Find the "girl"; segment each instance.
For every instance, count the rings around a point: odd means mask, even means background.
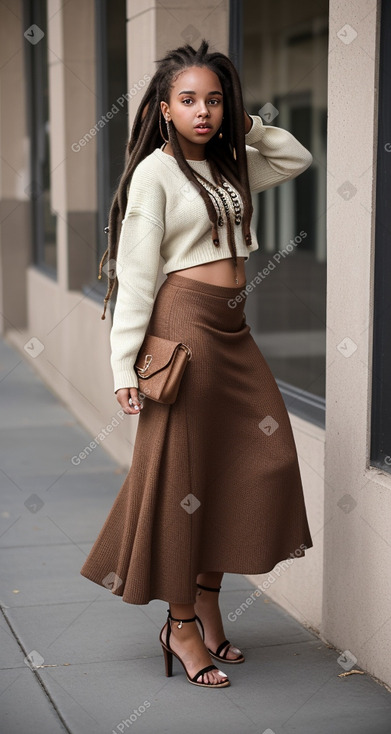
[[[224,572],[260,575],[288,557],[300,557],[313,545],[307,520],[297,454],[288,413],[275,380],[246,323],[244,308],[247,295],[244,263],[259,245],[250,223],[252,212],[251,192],[258,192],[294,178],[311,165],[312,155],[286,129],[264,125],[261,117],[244,111],[240,79],[230,59],[222,53],[209,53],[205,38],[197,51],[188,44],[168,52],[159,64],[138,109],[127,148],[126,165],[111,207],[109,222],[109,245],[100,263],[99,276],[106,257],[111,270],[102,318],[116,282],[118,290],[110,338],[114,391],[125,413],[139,416],[132,465],[109,514],[81,570],[82,575],[107,588],[128,603],[142,605],[156,598],[169,602],[167,621],[160,633],[167,675],[172,675],[172,654],[181,661],[190,684],[218,688],[230,685],[228,677],[212,663],[211,657],[230,665],[244,662],[244,655],[226,640],[217,598]],[[142,400],[134,364],[146,332],[188,344],[192,352],[174,405]],[[167,277],[155,295],[160,257]]]

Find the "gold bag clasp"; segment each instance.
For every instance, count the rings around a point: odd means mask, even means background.
[[[148,354],[145,357],[144,363],[144,367],[139,369],[139,372],[143,373],[147,371],[152,361],[152,355]]]

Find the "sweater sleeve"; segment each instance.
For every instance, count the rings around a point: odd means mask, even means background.
[[[287,130],[274,126],[264,125],[261,117],[256,115],[248,115],[254,121],[251,128],[245,137],[250,190],[254,192],[260,192],[294,178],[306,170],[311,164],[313,160],[312,154]]]
[[[164,199],[163,189],[158,183],[155,177],[146,175],[139,165],[133,174],[129,190],[128,203],[119,238],[116,265],[116,272],[118,280],[118,290],[110,335],[111,353],[111,364],[114,380],[114,392],[121,388],[139,387],[137,374],[134,369],[134,364],[145,335],[152,311],[159,269],[160,255],[160,248],[164,233],[163,213]]]

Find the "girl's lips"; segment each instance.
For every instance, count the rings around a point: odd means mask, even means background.
[[[201,134],[204,134],[211,131],[212,128],[210,127],[194,127],[195,131]]]

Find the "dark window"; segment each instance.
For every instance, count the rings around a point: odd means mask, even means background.
[[[30,181],[26,191],[31,200],[32,208],[33,240],[33,261],[55,279],[57,271],[57,252],[56,231],[57,217],[51,206],[51,176],[49,140],[50,136],[47,31],[47,2],[43,0],[25,0],[23,6],[23,31],[27,33],[27,37],[23,37],[25,56],[27,107],[27,119],[30,147]]]
[[[326,141],[328,30],[328,0],[310,4],[301,0],[291,4],[277,2],[272,5],[266,0],[231,0],[230,31],[230,55],[240,73],[245,107],[250,114],[260,114],[265,125],[279,126],[289,131],[313,154],[314,160],[310,168],[293,180],[253,196],[254,212],[252,225],[257,233],[259,249],[251,254],[246,269],[248,284],[260,272],[264,277],[248,296],[246,312],[254,338],[272,370],[284,398],[288,410],[323,427],[325,423],[326,294]]]
[[[108,222],[109,211],[112,199],[124,169],[126,145],[128,140],[128,103],[125,96],[128,92],[127,81],[126,37],[126,0],[96,0],[95,6],[96,18],[97,78],[97,119],[99,120],[111,110],[113,114],[111,119],[101,128],[97,137],[97,146],[98,164],[97,168],[98,184],[98,233],[97,266],[107,246],[107,235],[103,232]],[[104,286],[97,280],[97,289],[100,294],[106,290],[106,276],[103,277]]]
[[[391,104],[389,90],[389,81],[391,69],[391,4],[383,0],[381,8],[379,79],[378,136],[376,198],[375,245],[374,302],[373,337],[372,402],[371,439],[371,449],[370,464],[391,473],[391,334],[390,327],[391,305],[391,252],[390,243],[391,221],[390,211],[391,191],[390,165],[391,159]]]

